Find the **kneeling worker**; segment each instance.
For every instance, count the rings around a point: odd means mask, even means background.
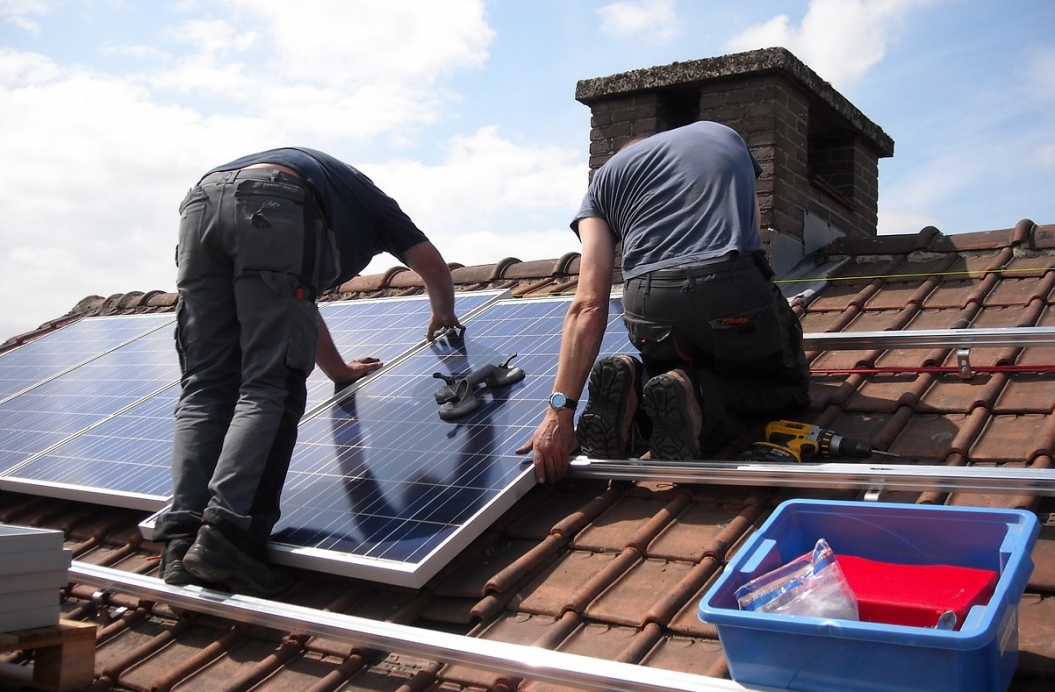
[[[698,122],[630,143],[597,170],[572,225],[582,243],[579,283],[564,323],[558,368],[549,407],[530,441],[520,451],[532,451],[538,482],[554,482],[566,472],[570,454],[577,447],[590,458],[625,458],[630,451],[632,422],[641,407],[651,423],[650,458],[666,460],[699,459],[702,445],[719,443],[736,431],[736,414],[758,414],[807,406],[809,378],[799,321],[776,285],[762,249],[755,181],[762,169],[736,131],[715,122]],[[628,336],[641,358],[620,354],[596,360],[605,329],[616,248],[622,243],[623,307]],[[575,407],[589,377],[589,395],[576,430],[573,426]]]

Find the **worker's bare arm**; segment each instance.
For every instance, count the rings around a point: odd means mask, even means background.
[[[580,399],[591,368],[596,359],[607,324],[615,248],[614,237],[607,223],[600,218],[586,218],[579,221],[578,229],[582,245],[579,279],[576,292],[564,321],[558,367],[553,387],[553,392],[561,392],[574,399]],[[547,408],[544,418],[534,433],[532,439],[519,449],[520,454],[532,450],[537,479],[541,482],[555,482],[566,472],[570,455],[575,446],[574,411]]]
[[[405,251],[402,258],[410,268],[422,277],[431,304],[432,314],[426,335],[428,340],[432,341],[438,331],[444,328],[458,328],[462,326],[455,312],[455,302],[452,277],[448,266],[435,246],[429,241],[424,241]]]

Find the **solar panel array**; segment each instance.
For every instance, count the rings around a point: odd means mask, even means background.
[[[337,347],[345,357],[376,356],[387,364],[380,372],[341,392],[318,371],[308,380],[309,404],[284,490],[283,516],[271,540],[275,559],[289,564],[408,586],[420,586],[535,483],[529,458],[515,454],[540,420],[552,385],[568,298],[502,299],[497,292],[458,293],[457,308],[467,330],[427,345],[423,338],[431,308],[426,297],[347,301],[320,307]],[[89,318],[0,356],[0,488],[148,510],[160,510],[169,497],[172,414],[179,393],[178,366],[172,339],[172,315]],[[505,362],[515,352],[512,363],[528,373],[523,381],[503,387],[479,387],[480,409],[458,420],[441,420],[435,393],[444,383],[432,373],[456,377]],[[624,349],[627,343],[615,300],[602,354]],[[143,523],[148,537],[153,519]]]

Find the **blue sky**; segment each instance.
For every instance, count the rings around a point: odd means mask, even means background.
[[[362,169],[403,206],[451,261],[473,266],[513,256],[523,260],[554,258],[579,248],[567,225],[586,187],[589,109],[573,99],[576,81],[635,69],[777,45],[787,47],[895,139],[895,156],[880,163],[880,233],[913,233],[930,224],[948,234],[1013,227],[1021,218],[1055,224],[1055,4],[1049,0],[762,0],[742,3],[680,0],[442,0],[304,0],[294,3],[271,0],[0,0],[0,314],[0,341],[62,315],[87,295],[174,289],[173,256],[178,204],[189,186],[207,169],[244,154],[276,146],[303,145],[323,149]],[[381,271],[397,262],[383,255],[367,271]]]

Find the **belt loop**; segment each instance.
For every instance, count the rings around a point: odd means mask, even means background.
[[[683,272],[686,280],[686,282],[681,291],[687,293],[695,291],[697,286],[691,268],[683,268]]]
[[[645,275],[645,288],[644,295],[647,296],[650,294],[652,279],[652,272],[650,272]]]

